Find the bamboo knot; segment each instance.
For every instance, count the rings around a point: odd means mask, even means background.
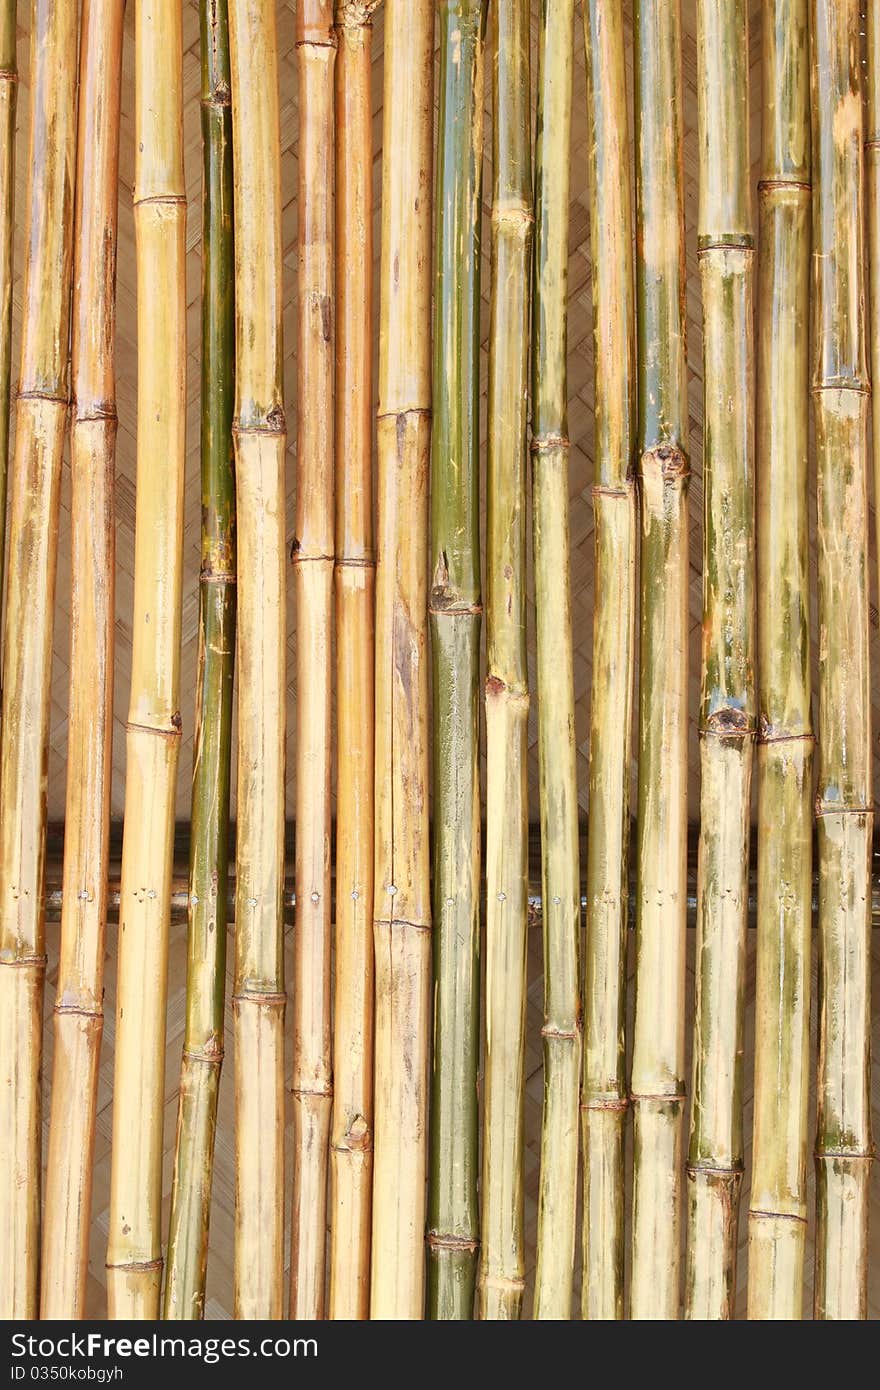
[[[663,483],[673,485],[689,477],[690,473],[688,457],[681,447],[669,444],[661,444],[644,449],[640,457],[640,470],[643,477],[652,472],[658,473]]]
[[[701,737],[717,737],[723,740],[742,741],[755,733],[755,727],[752,718],[745,709],[735,706],[728,706],[711,711],[699,732]]]
[[[6,950],[0,950],[0,966],[4,966],[21,969],[32,968],[43,972],[47,966],[47,955],[10,956]]]
[[[110,1272],[116,1271],[121,1272],[148,1272],[154,1270],[162,1272],[164,1265],[162,1257],[148,1261],[114,1262],[108,1260],[104,1266]],[[123,1227],[123,1234],[128,1234],[128,1227]]]
[[[812,195],[812,184],[806,181],[790,179],[769,179],[760,180],[757,187],[759,196],[763,194],[770,194],[777,191],[784,192],[801,193]]]
[[[533,435],[530,444],[530,452],[536,456],[554,453],[561,449],[566,450],[570,449],[570,437],[553,431],[546,433]]]
[[[433,1230],[428,1230],[426,1237],[426,1242],[430,1250],[448,1250],[454,1252],[473,1253],[479,1250],[481,1244],[478,1240],[468,1237],[460,1236],[453,1234],[442,1234]]]
[[[0,68],[0,81],[5,81],[14,85],[19,83],[19,76],[16,69]]]
[[[342,0],[337,6],[335,23],[338,29],[358,29],[371,27],[372,14],[379,4],[379,0]]]
[[[612,1097],[610,1098],[602,1098],[582,1099],[580,1105],[581,1111],[586,1113],[593,1112],[624,1112],[629,1106],[629,1101],[627,1097]]]

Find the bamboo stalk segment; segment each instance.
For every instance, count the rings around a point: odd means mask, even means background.
[[[636,1320],[679,1317],[680,1160],[683,1110],[685,931],[686,927],[688,524],[687,394],[681,80],[681,28],[679,0],[636,0],[636,203],[638,359],[638,447],[640,456],[641,586],[636,997],[631,1092],[634,1115],[634,1165],[631,1315]]]
[[[438,141],[435,322],[433,386],[430,631],[432,641],[434,786],[433,893],[435,1000],[428,1228],[428,1311],[431,1318],[471,1318],[479,1244],[478,1171],[478,1120],[480,933],[479,663],[482,612],[479,517],[480,218],[482,209],[484,0],[442,0],[440,7],[440,104]]]
[[[284,456],[286,441],[282,380],[282,268],[279,105],[275,0],[229,0],[235,223],[235,399],[234,424],[238,574],[237,670],[238,682],[238,726],[234,998],[236,1154],[234,1312],[239,1319],[281,1318],[283,1309],[284,1035],[283,915],[286,661]]]
[[[580,896],[568,520],[567,289],[569,182],[574,0],[544,0],[539,50],[535,201],[536,213],[533,391],[534,544],[536,563],[536,619],[538,650],[539,749],[541,785],[542,896],[549,908],[544,917],[544,1012],[543,1041],[545,1080],[538,1218],[535,1318],[561,1319],[571,1316],[577,1194],[581,1016],[579,967]]]
[[[529,6],[526,0],[499,0],[493,9],[493,112],[492,286],[490,312],[487,495],[487,670],[486,693],[487,785],[487,865],[485,1027],[485,1085],[481,1209],[480,1309],[483,1319],[519,1319],[524,1287],[524,1086],[528,889],[527,726],[529,702],[525,632],[527,415],[530,311],[530,271],[534,221],[532,209],[529,79]]]
[[[864,325],[862,144],[863,126],[858,0],[813,0],[813,24],[814,292],[814,397],[817,458],[819,560],[819,775],[816,801],[819,863],[819,1034],[815,1315],[821,1319],[866,1317],[868,1189],[872,1151],[870,1120],[870,857],[873,832],[868,628],[867,423],[869,392]]]
[[[44,892],[47,745],[61,463],[68,404],[68,347],[76,128],[77,5],[74,0],[34,0],[31,13],[30,113],[21,358],[9,523],[9,565],[4,640],[2,718],[3,740],[0,767],[0,1167],[7,1177],[0,1191],[0,1318],[33,1318],[37,1316],[40,1237],[42,1004],[45,969]]]
[[[200,634],[195,742],[191,798],[186,1021],[182,1059],[164,1306],[165,1319],[203,1318],[218,1095],[224,1043],[229,808],[236,598],[235,503],[232,427],[234,399],[234,279],[232,125],[227,4],[225,0],[202,0],[200,7],[201,107],[203,170],[202,357]]]
[[[121,0],[89,0],[83,5],[73,267],[72,352],[73,421],[71,435],[72,534],[71,628],[67,781],[60,960],[54,1017],[55,1039],[42,1256],[41,1318],[78,1320],[85,1315],[98,1076],[103,1021],[103,985],[108,883],[110,793],[112,772],[115,557],[114,532],[114,476],[117,423],[115,396],[115,288],[121,70],[124,6]]]
[[[589,1319],[622,1319],[624,1290],[624,1129],[627,1105],[625,1040],[627,917],[629,890],[629,797],[636,605],[637,516],[634,470],[635,430],[635,333],[631,202],[623,22],[620,7],[608,0],[590,0],[584,11],[589,128],[589,164],[596,401],[595,480],[593,498],[596,536],[592,703],[590,737],[590,813],[588,827],[585,1040],[582,1097],[584,1196],[582,1314]]]
[[[812,737],[809,608],[808,412],[809,329],[810,165],[808,14],[806,0],[776,0],[763,9],[763,150],[759,205],[761,247],[757,334],[758,636],[758,868],[754,1132],[749,1228],[748,1315],[752,1320],[801,1318],[806,1220],[806,1172],[812,898]]]
[[[16,0],[4,0],[0,12],[0,525],[5,536],[9,437],[12,342],[12,303],[14,232],[15,141],[18,80],[16,42]],[[5,545],[0,545],[0,595],[2,595],[5,563]]]
[[[335,563],[337,718],[338,749],[336,845],[334,1084],[330,1156],[329,1316],[335,1320],[369,1317],[373,1092],[372,1083],[374,972],[372,931],[373,873],[375,551],[373,537],[371,452],[372,428],[371,336],[373,291],[371,76],[371,14],[375,4],[343,3],[337,6],[336,111],[336,482],[336,559]]]
[[[431,932],[428,803],[427,662],[427,495],[430,442],[430,360],[433,67],[433,7],[429,0],[389,0],[386,7],[378,434],[378,534],[376,602],[375,886],[375,1133],[372,1237],[371,1312],[372,1318],[419,1318],[423,1315],[426,1143],[431,1004]]]
[[[870,349],[871,384],[880,381],[880,0],[868,0],[865,6],[866,32],[866,123],[864,151],[869,303],[868,329]],[[880,495],[880,421],[875,422],[872,408],[872,448],[875,497]]]

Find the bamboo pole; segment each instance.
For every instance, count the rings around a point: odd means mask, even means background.
[[[199,656],[190,831],[186,1024],[182,1059],[164,1304],[165,1319],[203,1318],[217,1104],[224,1043],[229,807],[233,673],[235,641],[235,504],[232,429],[234,382],[234,282],[232,131],[227,0],[200,0],[200,23],[203,186],[201,469],[202,507]]]
[[[9,524],[9,568],[4,639],[2,719],[3,741],[0,768],[0,1168],[6,1179],[0,1188],[0,1318],[33,1318],[37,1315],[40,1238],[42,1004],[46,961],[44,930],[45,795],[57,531],[62,453],[68,405],[68,345],[76,126],[77,5],[71,0],[33,0],[31,15],[30,114],[21,358]]]
[[[595,528],[595,595],[590,760],[590,813],[588,825],[585,1039],[582,1100],[584,1163],[584,1197],[582,1311],[584,1318],[606,1320],[623,1318],[624,1276],[624,1131],[627,1105],[625,1035],[630,816],[629,798],[636,606],[637,517],[635,482],[635,334],[631,196],[623,22],[620,6],[607,0],[591,0],[584,10],[589,128],[589,160],[596,408],[594,508]]]
[[[374,974],[372,934],[373,887],[374,691],[375,557],[372,508],[372,376],[371,371],[373,286],[371,80],[371,4],[348,0],[337,5],[336,116],[336,277],[337,293],[336,376],[336,555],[335,559],[337,719],[337,820],[336,851],[334,1085],[330,1157],[330,1251],[329,1316],[335,1320],[369,1317],[373,1089],[372,1082]]]
[[[492,279],[489,366],[487,494],[487,848],[485,1082],[481,1216],[480,1308],[483,1319],[519,1319],[524,1287],[523,1129],[528,898],[527,723],[529,703],[525,636],[526,452],[531,254],[534,222],[532,209],[529,80],[529,6],[526,0],[499,0],[493,8],[493,152]]]
[[[373,1318],[419,1318],[423,1315],[427,1096],[431,993],[431,935],[428,809],[427,678],[427,494],[430,441],[430,351],[433,74],[433,6],[429,0],[388,0],[386,8],[378,435],[378,532],[376,628],[375,943],[376,988],[375,1041],[375,1137],[372,1235],[371,1314]]]
[[[813,0],[813,144],[816,196],[814,202],[814,392],[818,489],[819,585],[819,774],[816,800],[820,881],[819,916],[819,1028],[815,1314],[820,1318],[862,1318],[866,1316],[868,1198],[872,1148],[870,1126],[870,857],[873,826],[868,632],[867,419],[869,392],[864,325],[862,198],[863,129],[858,0]]]
[[[331,646],[334,554],[333,423],[334,346],[333,303],[334,72],[336,53],[332,0],[299,0],[296,10],[296,45],[299,79],[297,399],[298,403],[296,520],[292,559],[297,620],[296,673],[297,705],[296,730],[295,882],[296,904],[293,973],[293,1194],[290,1277],[290,1317],[311,1319],[323,1317],[327,1179],[332,1095],[330,950]]]
[[[480,932],[479,664],[482,611],[479,518],[479,344],[483,129],[483,59],[486,7],[482,0],[440,0],[440,104],[438,141],[435,321],[433,387],[430,628],[432,641],[434,790],[433,893],[435,999],[428,1232],[428,1314],[435,1319],[472,1317],[479,1237],[478,1178],[478,1119]]]
[[[634,1164],[631,1315],[636,1320],[679,1317],[680,1156],[683,1109],[687,787],[688,482],[685,275],[683,220],[681,29],[679,0],[636,0],[635,88],[638,389],[641,534],[641,590],[636,995],[631,1090],[634,1118]]]
[[[577,1196],[581,1007],[579,965],[580,895],[568,518],[567,315],[568,216],[574,9],[573,0],[544,0],[539,50],[535,201],[536,208],[533,385],[534,543],[536,586],[537,677],[543,898],[549,908],[544,916],[544,1088],[534,1318],[565,1319],[571,1315]]]
[[[118,967],[107,1277],[109,1317],[157,1319],[162,1272],[161,1218],[166,998],[176,775],[180,738],[179,689],[186,386],[186,201],[183,175],[181,10],[174,0],[139,0],[135,12],[135,116],[136,154],[134,202],[138,281],[138,387],[137,498],[131,687],[126,738],[126,784]]]
[[[866,0],[865,10],[866,28],[866,124],[864,150],[867,214],[869,314],[868,324],[871,378],[872,384],[880,381],[880,0]],[[875,497],[880,496],[880,421],[875,424],[872,409],[872,448]]]
[[[115,556],[114,533],[114,476],[117,423],[115,396],[115,289],[121,70],[124,0],[88,0],[83,4],[73,270],[72,351],[73,424],[71,433],[72,549],[68,756],[60,959],[54,1018],[55,1038],[42,1255],[41,1318],[78,1319],[85,1315],[98,1074],[103,1023],[103,982],[108,883],[110,798],[112,759]]]
[[[283,916],[286,663],[284,457],[286,441],[282,378],[282,269],[279,106],[275,0],[229,0],[235,224],[235,337],[236,375],[234,423],[238,573],[237,667],[238,707],[234,1018],[236,1145],[234,1307],[238,1319],[281,1318],[283,1302],[284,1034]]]
[[[809,602],[808,415],[810,193],[808,14],[806,0],[775,0],[763,10],[763,153],[759,203],[761,248],[757,347],[758,621],[758,871],[754,1125],[748,1260],[748,1316],[753,1319],[801,1318],[806,1224],[806,1171],[812,899],[812,740]]]
[[[698,105],[700,159],[699,258],[703,310],[703,538],[703,606],[700,722],[701,790],[693,1060],[693,1090],[687,1170],[688,1214],[685,1308],[690,1319],[731,1319],[734,1311],[739,1199],[743,1166],[742,1102],[751,779],[755,731],[754,632],[755,627],[752,288],[754,248],[750,194],[748,0],[701,0],[697,7]]]
[[[18,80],[16,44],[16,0],[5,0],[0,9],[0,533],[5,537],[9,435],[12,344],[12,298],[14,241],[15,141]],[[0,544],[0,597],[2,597],[5,562],[5,544]]]

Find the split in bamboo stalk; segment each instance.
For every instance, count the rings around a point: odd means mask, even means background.
[[[12,344],[12,301],[14,230],[15,140],[18,79],[16,45],[16,0],[2,0],[0,7],[0,535],[5,535],[10,407],[10,391]],[[3,592],[5,544],[0,544],[0,597]]]
[[[763,159],[759,193],[760,245],[757,354],[758,621],[758,851],[756,1009],[753,1157],[749,1221],[748,1314],[751,1319],[791,1320],[801,1317],[806,1226],[806,1174],[812,891],[812,738],[809,619],[808,396],[810,202],[808,0],[775,0],[763,10]]]
[[[481,1214],[480,1308],[483,1319],[513,1320],[521,1316],[525,1269],[523,1164],[525,1028],[528,908],[527,725],[529,704],[525,628],[526,576],[526,439],[529,353],[531,254],[534,222],[532,209],[529,84],[529,0],[499,0],[493,7],[493,170],[491,315],[489,361],[487,492],[487,847],[485,1087]]]
[[[435,1002],[431,1124],[431,1160],[428,1223],[428,1312],[433,1319],[472,1318],[479,1239],[478,1178],[478,1132],[480,893],[479,667],[482,612],[479,519],[479,391],[480,235],[483,140],[483,80],[486,3],[482,0],[441,0],[440,14],[440,104],[438,145],[431,535],[432,584],[429,611],[432,642],[434,790],[433,891]]]
[[[584,11],[589,129],[589,175],[595,363],[595,591],[588,840],[584,1058],[582,1100],[584,1164],[584,1202],[582,1312],[585,1319],[622,1319],[624,1292],[624,1130],[627,1105],[625,1039],[627,927],[630,823],[629,798],[636,603],[637,513],[634,468],[635,432],[635,331],[631,202],[623,17],[615,0],[590,0]]]
[[[198,682],[190,831],[186,1020],[181,1073],[164,1306],[165,1319],[203,1318],[217,1104],[224,1043],[229,808],[233,671],[235,635],[235,504],[232,429],[234,398],[234,284],[232,140],[227,0],[200,0],[203,190],[201,460],[202,513]]]
[[[540,796],[544,952],[544,1088],[534,1318],[567,1319],[571,1313],[577,1196],[581,1010],[579,963],[580,895],[568,513],[567,330],[568,215],[574,11],[574,0],[544,0],[538,64],[533,390],[534,547],[536,575]]]
[[[47,746],[61,464],[68,405],[68,348],[76,129],[77,5],[74,0],[34,0],[31,13],[30,112],[21,359],[9,526],[9,576],[4,639],[2,720],[3,740],[0,768],[0,1169],[6,1177],[0,1189],[0,1318],[37,1317],[40,1239],[42,1005],[45,968],[44,889]]]
[[[755,729],[754,630],[755,625],[752,292],[754,245],[750,196],[748,0],[698,0],[697,79],[700,159],[699,258],[703,312],[703,499],[703,605],[700,719],[701,790],[691,1124],[687,1170],[688,1230],[685,1290],[685,1315],[692,1319],[731,1319],[734,1311],[739,1199],[743,1166],[742,1100],[751,781]]]
[[[115,557],[114,534],[114,476],[117,423],[115,396],[115,287],[121,70],[124,0],[87,0],[83,7],[73,271],[72,356],[73,419],[71,443],[72,549],[68,756],[60,962],[54,1018],[55,1034],[41,1279],[41,1318],[81,1319],[85,1312],[99,1059],[103,1026],[103,982],[108,883],[109,825],[112,755]]]
[[[371,454],[371,344],[373,285],[371,83],[371,14],[376,4],[345,0],[337,6],[336,113],[336,298],[336,561],[337,791],[336,850],[334,1082],[330,1159],[330,1248],[329,1315],[333,1320],[369,1317],[373,1084],[373,831],[375,554],[373,538]]]
[[[285,598],[285,423],[283,407],[281,203],[279,105],[275,0],[229,0],[235,224],[235,406],[234,419],[238,592],[237,639],[238,715],[234,1015],[236,1136],[234,1310],[237,1319],[281,1319],[283,1308],[284,1036],[283,914],[286,661]]]
[[[675,1319],[679,1314],[680,1157],[684,1100],[684,994],[686,911],[688,540],[687,389],[682,141],[683,133],[680,0],[636,0],[636,120],[638,389],[641,531],[641,578],[636,995],[631,1090],[634,1117],[634,1165],[631,1302],[632,1319]]]
[[[814,164],[814,398],[817,458],[819,586],[819,770],[817,800],[819,872],[819,1026],[815,1312],[817,1318],[852,1319],[866,1317],[868,1197],[872,1150],[870,1116],[870,867],[872,830],[870,674],[868,637],[867,424],[869,392],[864,325],[862,205],[863,126],[858,0],[813,0],[813,104],[812,141]]]
[[[127,764],[121,888],[107,1280],[110,1318],[158,1319],[162,1270],[161,1217],[166,1002],[176,775],[180,738],[179,689],[186,391],[186,201],[183,174],[181,8],[174,0],[138,0],[135,12],[135,113],[136,153],[134,207],[137,256],[138,369],[137,498],[131,691],[126,736]]]
[[[371,1316],[382,1319],[421,1318],[424,1300],[424,1248],[431,992],[431,934],[428,808],[427,661],[427,496],[430,435],[430,360],[433,73],[433,6],[430,0],[386,0],[378,440],[378,531],[376,620],[375,947],[376,976],[375,1121],[371,1293]]]

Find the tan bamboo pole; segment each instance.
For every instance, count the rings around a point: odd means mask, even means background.
[[[819,765],[817,809],[819,872],[819,1027],[815,1313],[818,1318],[866,1317],[869,1178],[872,1154],[870,1082],[870,873],[872,832],[870,665],[868,620],[867,449],[868,378],[864,324],[863,243],[863,123],[858,0],[812,0],[812,132],[815,181],[814,218],[814,398],[817,458],[819,586]]]
[[[88,0],[83,4],[73,272],[72,351],[71,514],[72,554],[68,757],[60,960],[54,1018],[55,1034],[44,1219],[40,1317],[47,1319],[79,1319],[85,1314],[98,1073],[103,1025],[103,984],[108,882],[110,800],[112,759],[115,555],[114,536],[114,475],[117,422],[115,398],[115,287],[121,70],[124,0]]]
[[[755,732],[754,635],[755,628],[752,289],[754,249],[750,190],[748,0],[698,0],[697,72],[700,179],[698,241],[703,313],[703,633],[700,720],[701,788],[692,1097],[687,1175],[688,1231],[685,1289],[686,1317],[703,1320],[734,1317],[739,1200],[743,1166],[742,1104],[751,781]]]
[[[297,477],[295,534],[292,555],[297,626],[296,683],[295,922],[293,976],[293,1189],[290,1277],[290,1317],[309,1319],[323,1317],[327,1182],[332,1094],[330,949],[331,945],[330,840],[331,739],[331,647],[334,557],[333,414],[334,352],[333,256],[334,252],[334,73],[336,53],[332,0],[299,0],[296,9],[296,45],[299,79],[297,399]]]
[[[623,17],[616,0],[590,0],[584,9],[587,68],[595,384],[595,600],[590,743],[590,812],[588,824],[585,1038],[582,1096],[584,1191],[582,1314],[591,1320],[623,1318],[624,1278],[624,1139],[627,1102],[625,1032],[630,819],[629,794],[635,646],[637,515],[635,475],[635,331],[631,194]]]
[[[0,10],[0,532],[5,536],[9,435],[12,344],[12,299],[14,242],[15,144],[18,80],[16,43],[17,29],[16,19],[17,9],[16,0],[4,0]],[[5,544],[0,544],[0,596],[2,596],[5,567]]]
[[[872,385],[880,380],[880,0],[866,0],[865,12],[866,24],[866,122],[864,150],[867,215],[869,312],[868,325]],[[872,448],[875,497],[880,495],[880,420],[875,425],[872,412]],[[878,548],[878,564],[880,564],[880,548]]]
[[[526,446],[531,252],[534,224],[532,208],[529,88],[529,6],[526,0],[499,0],[493,8],[493,152],[492,275],[488,417],[487,517],[487,873],[485,1024],[485,1084],[481,1212],[480,1310],[483,1319],[519,1319],[524,1289],[524,1082],[528,899],[527,721],[529,705],[525,629]]]
[[[373,829],[375,556],[372,507],[372,314],[373,292],[371,64],[371,15],[376,3],[346,0],[337,5],[336,114],[336,301],[336,562],[337,796],[336,851],[334,1081],[330,1158],[329,1316],[335,1320],[369,1317],[373,1112]]]
[[[30,114],[21,357],[9,522],[9,565],[4,639],[2,719],[3,738],[0,765],[0,1169],[6,1177],[0,1189],[0,1318],[32,1318],[37,1316],[40,1243],[42,1006],[45,969],[44,892],[47,745],[61,463],[68,404],[68,355],[74,179],[76,151],[77,5],[74,0],[34,0],[31,11]]]
[[[126,737],[126,782],[117,989],[113,1120],[107,1265],[109,1317],[157,1319],[162,1272],[161,1215],[167,967],[177,762],[181,732],[179,692],[186,386],[186,200],[183,173],[181,8],[174,0],[138,0],[135,12],[135,121],[136,153],[134,199],[138,287],[138,391],[137,496],[131,689]]]
[[[234,998],[236,1154],[234,1308],[237,1319],[281,1318],[283,1306],[284,1168],[284,1030],[283,917],[286,665],[285,592],[285,422],[283,406],[281,197],[278,71],[275,0],[229,0],[235,205],[236,397],[234,426],[238,547],[238,611],[237,634],[238,731]]]
[[[372,1318],[420,1318],[423,1313],[427,1102],[431,998],[431,926],[428,815],[427,638],[427,512],[431,385],[430,362],[433,70],[433,6],[430,0],[389,0],[386,6],[378,433],[378,528],[376,614],[375,873],[375,1134],[372,1236],[371,1313]]]
[[[812,889],[812,763],[809,566],[808,444],[810,186],[808,0],[775,0],[763,8],[763,156],[759,196],[760,244],[756,391],[757,421],[758,731],[758,874],[754,1120],[748,1256],[748,1315],[755,1320],[801,1318],[806,1227],[806,1179]]]
[[[636,992],[631,1090],[634,1115],[631,1316],[637,1320],[679,1317],[680,1160],[684,1095],[684,994],[686,914],[688,541],[687,490],[689,478],[682,141],[683,134],[680,0],[637,0],[635,81],[636,201],[639,452],[640,456],[641,578]]]

